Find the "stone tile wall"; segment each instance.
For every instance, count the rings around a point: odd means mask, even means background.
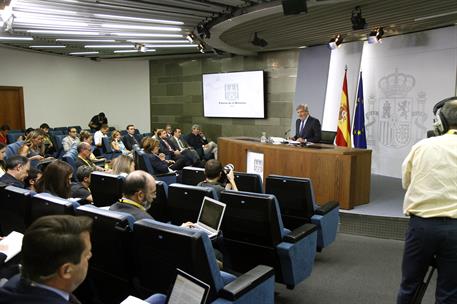
[[[156,60],[150,61],[150,76],[151,128],[163,128],[165,124],[170,123],[174,126],[180,126],[185,134],[189,133],[192,123],[199,123],[209,138],[216,140],[220,136],[248,136],[259,137],[264,130],[269,136],[282,136],[290,127],[293,101],[295,93],[298,59],[298,50],[289,50],[264,53],[251,57],[236,56],[227,58]],[[266,94],[265,94],[267,119],[249,119],[207,118],[203,117],[202,86],[202,74],[211,73],[245,71],[250,70],[264,70],[266,74]]]

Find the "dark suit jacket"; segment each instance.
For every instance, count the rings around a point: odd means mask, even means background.
[[[303,129],[301,133],[300,130],[301,119],[297,119],[296,124],[296,133],[294,137],[295,140],[299,138],[301,138],[305,139],[309,142],[317,143],[320,141],[321,137],[321,125],[318,119],[317,119],[313,117],[309,116]]]
[[[160,153],[164,153],[166,157],[167,160],[174,159],[175,159],[175,155],[174,152],[176,149],[169,143],[168,139],[160,139],[159,144],[160,142],[160,146],[159,149]],[[171,147],[172,151],[169,148],[166,144],[167,143]],[[166,140],[166,143],[165,142]]]
[[[133,147],[133,145],[138,144],[140,144],[139,143],[134,136],[130,136],[129,134],[125,134],[127,135],[123,136],[122,140],[127,150],[132,151]]]
[[[168,164],[167,162],[160,159],[157,155],[149,153],[145,153],[145,161],[149,161],[154,171],[154,174],[160,174],[167,173],[169,172],[168,168]]]
[[[116,203],[110,206],[109,210],[128,213],[134,217],[137,222],[137,220],[146,219],[153,219],[153,217],[148,213],[134,206],[125,203],[117,202]]]
[[[174,150],[180,150],[176,138],[172,136],[173,137],[169,137],[168,140],[169,144],[171,145]],[[187,142],[182,138],[180,138],[182,145],[183,143],[184,148],[189,148],[189,146]]]
[[[0,178],[0,182],[4,183],[5,184],[14,186],[20,188],[25,188],[25,187],[24,183],[18,180],[14,177],[11,175],[7,173],[6,173],[1,177]]]
[[[32,286],[24,280],[18,275],[9,280],[4,286],[3,288],[0,288],[0,304],[66,304],[71,303],[65,299],[61,296],[49,290],[37,287]]]

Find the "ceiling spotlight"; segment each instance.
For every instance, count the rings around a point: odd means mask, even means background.
[[[364,29],[368,26],[367,25],[365,18],[362,17],[362,12],[360,6],[356,6],[352,11],[351,21],[353,30],[359,30]]]
[[[190,43],[193,43],[196,38],[194,34],[191,33],[187,35],[186,38]]]
[[[372,31],[368,34],[368,43],[371,44],[375,44],[380,43],[382,38],[384,34],[383,26],[378,28]]]
[[[200,53],[204,54],[206,52],[205,47],[202,43],[200,43],[197,45],[197,49],[198,49]]]
[[[337,34],[336,36],[329,41],[328,45],[331,50],[333,50],[341,46],[342,42],[343,42],[344,38],[341,34]]]
[[[145,53],[147,50],[146,46],[144,44],[136,43],[134,45],[135,50],[139,51],[140,52]]]
[[[254,46],[265,47],[269,44],[268,43],[265,39],[259,37],[257,31],[256,33],[255,31],[253,40],[251,42]]]
[[[205,24],[201,23],[197,25],[196,29],[198,34],[201,39],[210,39],[211,35],[210,31],[209,30],[206,26]]]

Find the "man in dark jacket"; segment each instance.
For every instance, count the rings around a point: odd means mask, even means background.
[[[25,232],[22,245],[22,265],[21,274],[10,279],[0,290],[0,304],[57,304],[80,303],[71,293],[84,281],[88,268],[88,261],[91,256],[91,248],[90,233],[92,222],[91,218],[62,215],[42,217],[35,221]]]

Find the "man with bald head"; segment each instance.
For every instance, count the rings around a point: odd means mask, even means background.
[[[124,212],[131,214],[136,220],[145,219],[153,219],[151,215],[147,211],[151,206],[156,196],[156,183],[154,177],[144,171],[138,170],[130,173],[126,178],[123,188],[123,197],[117,202],[110,206],[109,210]]]
[[[90,144],[86,142],[83,142],[78,145],[77,149],[78,155],[77,159],[75,163],[76,168],[78,168],[81,166],[88,166],[98,171],[104,171],[104,168],[97,166],[93,162],[90,157],[92,153],[92,149]]]
[[[313,117],[309,115],[309,106],[305,104],[301,104],[296,107],[297,114],[296,129],[296,133],[293,139],[303,143],[304,142],[309,142],[318,143],[321,139],[321,125],[318,119]]]

